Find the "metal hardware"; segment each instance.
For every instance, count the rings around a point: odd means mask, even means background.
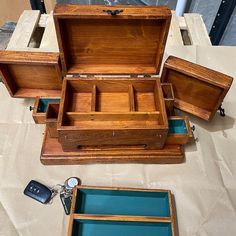
[[[194,124],[191,128],[193,132],[194,132],[196,128],[195,128]]]
[[[34,110],[34,108],[35,107],[31,106],[29,108],[30,111]]]
[[[221,107],[223,106],[221,104],[220,107],[218,109],[220,112],[220,116],[224,117],[225,115],[225,109]]]
[[[106,13],[111,15],[114,16],[123,12],[123,10],[119,10],[118,9],[114,10],[103,10],[103,12],[107,12]]]

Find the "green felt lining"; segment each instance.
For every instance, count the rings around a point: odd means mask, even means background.
[[[178,120],[171,120],[167,121],[169,122],[169,134],[187,134],[187,129],[186,124],[184,119],[182,120],[176,119]]]
[[[75,219],[73,223],[72,236],[172,236],[171,223],[159,223],[139,222],[129,222],[111,221],[83,220],[79,220]]]
[[[47,107],[49,102],[59,102],[60,100],[61,99],[49,98],[41,98],[40,97],[38,106],[37,111],[37,113],[45,113],[47,109]]]
[[[167,217],[171,216],[170,215],[168,192],[144,192],[136,191],[110,190],[88,189],[78,189],[77,195],[77,199],[75,209],[75,213],[86,214],[93,214],[116,215],[144,216]]]

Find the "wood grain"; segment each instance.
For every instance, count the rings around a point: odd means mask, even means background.
[[[233,78],[224,74],[207,68],[187,61],[176,57],[170,56],[165,63],[161,79],[162,82],[167,82],[172,83],[173,88],[175,97],[175,107],[195,115],[203,119],[208,121],[212,119],[223,100],[229,89],[232,83]]]
[[[76,151],[82,146],[100,146],[129,145],[144,146],[147,148],[163,148],[166,137],[168,126],[162,94],[159,81],[155,79],[135,80],[137,79],[110,79],[106,78],[90,79],[73,79],[65,78],[63,86],[61,107],[60,105],[58,128],[60,142],[64,151]]]
[[[155,73],[159,72],[170,22],[171,17],[171,13],[169,9],[165,7],[145,7],[143,8],[131,6],[105,6],[57,5],[54,12],[54,17],[61,56],[64,74],[72,74],[76,73],[91,74],[112,74],[127,73],[125,74]],[[114,17],[104,12],[105,10],[118,8],[125,9],[120,15]]]
[[[11,96],[16,97],[22,97],[24,98],[40,96],[59,96],[62,85],[61,71],[59,63],[59,54],[57,53],[26,52],[8,51],[0,51],[0,69],[3,76],[3,81]]]
[[[41,151],[41,155],[40,159],[43,165],[72,165],[85,164],[108,163],[135,163],[158,164],[176,164],[184,162],[184,153],[182,145],[167,145],[162,149],[144,149],[141,147],[129,147],[119,146],[111,148],[107,147],[102,148],[96,147],[92,147],[82,148],[74,152],[64,152],[60,143],[57,138],[51,138],[47,131],[45,134],[44,139]]]

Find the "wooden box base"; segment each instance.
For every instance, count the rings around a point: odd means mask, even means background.
[[[157,164],[175,164],[184,162],[184,153],[182,145],[167,145],[162,149],[140,149],[129,147],[130,148],[98,149],[82,149],[76,152],[65,152],[63,151],[60,143],[57,138],[51,138],[48,132],[46,130],[42,147],[40,161],[45,165],[63,165],[84,164],[107,163],[134,163]]]

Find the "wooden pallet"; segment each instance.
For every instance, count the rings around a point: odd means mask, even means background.
[[[185,13],[183,17],[180,17],[176,16],[174,12],[172,12],[172,18],[167,43],[168,46],[184,46],[193,45],[208,46],[212,46],[210,39],[208,35],[206,27],[200,14],[190,13],[186,14]]]
[[[41,15],[39,11],[29,10],[25,10],[20,17],[15,30],[11,38],[6,50],[24,51],[41,52],[59,52],[58,44],[55,29],[53,18],[53,14],[43,14]],[[206,28],[201,15],[192,13],[184,14],[184,17],[177,17],[173,11],[171,24],[168,37],[167,44],[171,46],[199,45],[206,46],[211,46],[211,42],[208,35]]]
[[[19,51],[43,52],[59,52],[58,44],[55,29],[53,18],[53,14],[40,14],[40,11],[36,10],[25,10],[20,17],[17,24],[12,36],[6,49],[6,50]]]

